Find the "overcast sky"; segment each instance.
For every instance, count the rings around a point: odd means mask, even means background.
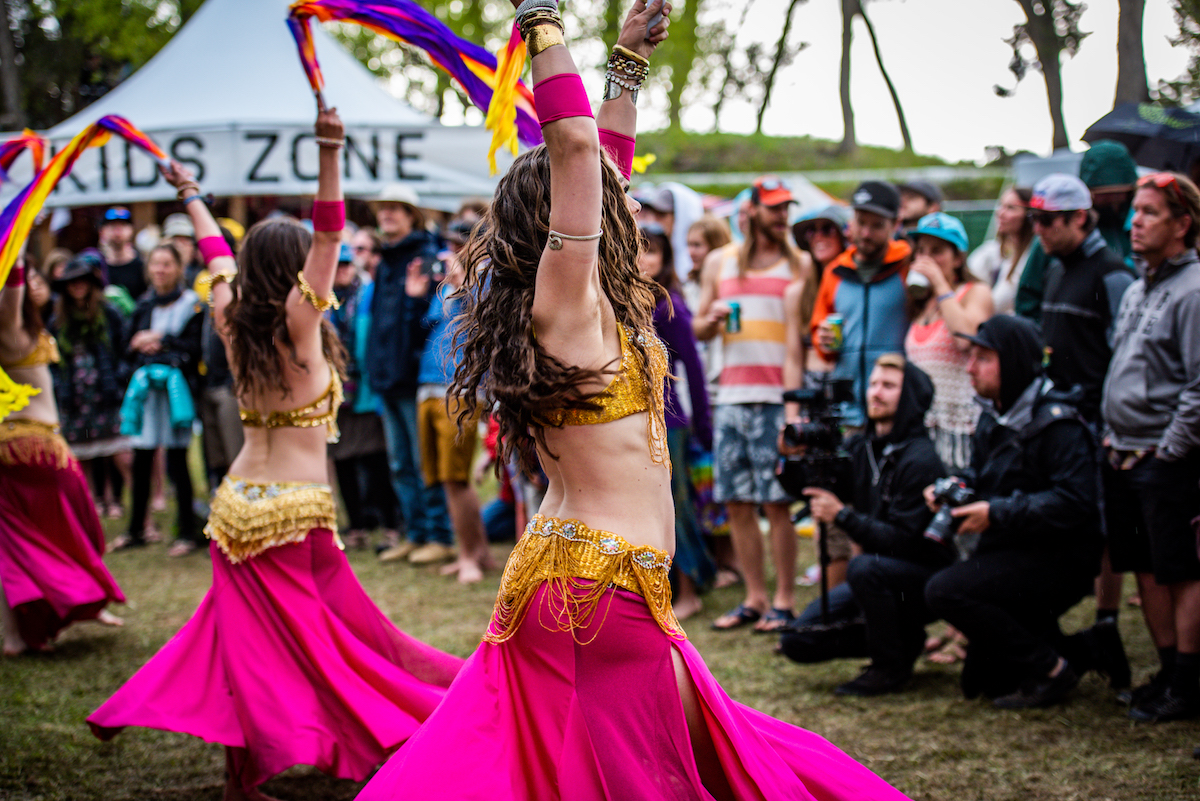
[[[1002,41],[1024,17],[1016,0],[873,0],[868,7],[884,60],[903,105],[916,151],[954,160],[982,160],[988,144],[1048,153],[1052,132],[1041,73],[1031,71],[1010,98],[998,98],[991,88],[996,84],[1012,87],[1014,79],[1007,69],[1012,49]],[[773,100],[765,119],[764,132],[776,135],[807,135],[840,141],[842,129],[838,84],[840,56],[840,13],[838,0],[811,0],[796,7],[791,41],[810,43],[779,76]],[[1116,79],[1117,0],[1088,0],[1080,28],[1092,32],[1074,58],[1063,59],[1064,111],[1068,135],[1076,149],[1087,126],[1111,109]],[[899,147],[903,145],[892,104],[874,58],[865,27],[859,19],[855,27],[852,61],[852,95],[859,143]],[[1186,51],[1169,46],[1168,38],[1177,31],[1168,0],[1146,0],[1143,47],[1152,88],[1159,78],[1176,78],[1186,68]],[[756,39],[774,44],[786,0],[756,0],[738,42],[743,45]],[[750,104],[730,102],[722,114],[722,131],[752,132],[756,115]],[[684,127],[707,132],[712,126],[710,109],[697,105],[686,110]],[[741,2],[710,0],[735,18]],[[651,110],[643,121],[650,128],[660,123]]]

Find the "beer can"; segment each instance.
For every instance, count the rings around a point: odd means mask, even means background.
[[[843,334],[843,327],[844,319],[841,314],[829,314],[826,318],[826,322],[831,330],[833,335],[833,342],[832,351],[836,352],[841,351],[844,343]]]
[[[729,307],[729,314],[726,319],[726,325],[725,329],[727,333],[739,333],[742,327],[741,320],[741,310],[740,303],[731,301],[727,304]]]

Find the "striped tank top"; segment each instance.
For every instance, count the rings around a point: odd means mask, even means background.
[[[783,257],[770,268],[748,272],[744,279],[738,276],[738,244],[729,244],[722,251],[717,297],[726,303],[735,302],[740,305],[741,329],[738,333],[723,332],[722,349],[724,361],[715,399],[716,404],[782,403],[783,381],[783,367],[786,355],[784,299],[785,288],[794,280],[788,261]]]

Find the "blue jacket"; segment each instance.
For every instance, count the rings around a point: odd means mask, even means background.
[[[122,436],[136,436],[142,431],[145,402],[151,388],[165,389],[167,393],[172,428],[189,428],[195,417],[194,405],[188,383],[180,369],[166,364],[149,364],[137,369],[131,378],[120,411]]]
[[[903,353],[908,324],[905,279],[911,249],[906,241],[893,241],[888,245],[883,266],[870,282],[863,284],[854,259],[856,248],[850,248],[827,266],[822,277],[811,323],[815,347],[817,326],[832,312],[843,316],[843,347],[839,354],[820,354],[827,358],[837,358],[831,375],[836,378],[853,378],[856,402],[848,413],[850,425],[861,425],[865,418],[865,396],[869,375],[877,358],[886,353]]]
[[[458,299],[446,299],[455,289],[444,282],[435,291],[423,323],[429,332],[421,357],[418,379],[418,384],[441,385],[450,385],[461,354],[461,342],[457,348],[454,341],[455,329],[452,318],[458,313]]]
[[[436,259],[439,241],[435,235],[423,230],[416,230],[397,244],[384,246],[376,276],[369,333],[366,351],[367,378],[371,389],[378,394],[393,398],[416,394],[421,353],[428,332],[422,325],[422,320],[429,307],[430,297],[411,298],[404,292],[408,264],[417,257]]]

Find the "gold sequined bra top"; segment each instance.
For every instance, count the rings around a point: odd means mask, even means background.
[[[532,518],[506,563],[490,626],[482,640],[495,643],[504,642],[513,636],[530,610],[534,598],[543,585],[550,586],[553,615],[534,614],[542,625],[569,632],[578,642],[577,630],[591,627],[598,613],[605,612],[605,592],[614,587],[633,592],[643,597],[652,616],[666,634],[681,639],[687,638],[673,611],[669,577],[671,558],[666,552],[646,545],[635,546],[615,533],[592,529],[579,521],[548,517],[538,514]]]
[[[264,414],[256,410],[239,407],[239,415],[244,425],[252,427],[273,428],[291,427],[306,428],[315,428],[323,425],[328,427],[327,442],[334,443],[338,441],[337,412],[343,401],[343,387],[341,378],[336,369],[331,368],[331,381],[325,392],[311,403],[296,409],[285,411],[274,411]],[[328,409],[322,413],[320,408],[328,402]]]
[[[15,369],[28,368],[60,362],[60,356],[56,340],[46,332],[42,330],[39,334],[34,347],[25,357],[15,362],[0,365],[4,369]]]
[[[592,425],[610,422],[641,412],[648,412],[648,440],[652,457],[656,463],[669,466],[666,448],[666,429],[664,417],[664,383],[669,363],[665,347],[656,336],[637,333],[638,342],[644,346],[650,360],[650,387],[639,367],[637,351],[632,346],[628,329],[618,321],[621,344],[620,366],[607,388],[587,399],[599,405],[598,409],[563,409],[546,413],[540,422],[551,427]]]

